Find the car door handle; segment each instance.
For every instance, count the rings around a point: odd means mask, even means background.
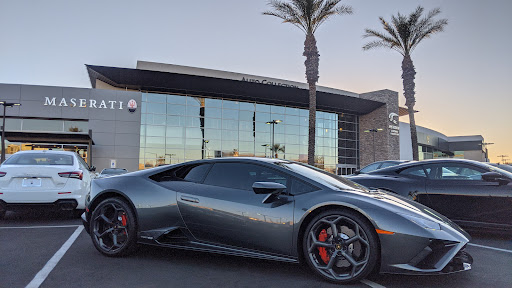
[[[181,200],[194,203],[199,203],[199,199],[197,198],[192,197],[188,196],[181,196]]]

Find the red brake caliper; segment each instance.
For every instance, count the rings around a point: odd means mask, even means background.
[[[121,214],[121,221],[123,226],[126,227],[127,223],[127,218],[125,213]],[[126,234],[126,231],[123,231],[123,234]]]
[[[327,252],[326,248],[323,247],[319,247],[318,250],[319,250],[319,254],[321,257],[321,258],[325,264],[328,264],[330,257],[327,253]],[[324,242],[327,240],[328,236],[328,235],[325,229],[322,229],[320,233],[318,239],[319,241]]]

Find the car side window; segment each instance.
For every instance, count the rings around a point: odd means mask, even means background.
[[[77,158],[79,163],[82,164],[85,169],[88,170],[90,169],[89,166],[81,156],[77,154],[76,157]]]
[[[489,172],[484,169],[467,165],[461,164],[452,164],[448,163],[446,164],[436,165],[432,167],[434,170],[431,178],[437,180],[457,180],[478,181],[482,181],[482,173]]]
[[[293,195],[297,195],[311,192],[315,191],[320,190],[320,189],[312,185],[297,179],[293,179],[292,181],[291,188],[291,192]]]
[[[413,167],[402,170],[399,174],[402,175],[417,177],[427,178],[427,175],[422,165],[418,167]]]
[[[381,167],[378,168],[381,169],[397,165],[399,163],[395,162],[384,162],[386,163],[382,163]]]
[[[272,169],[257,165],[246,163],[216,163],[212,168],[206,177],[204,184],[209,185],[237,189],[252,191],[252,185],[256,182],[274,182],[282,184],[286,186],[289,178],[284,174]]]
[[[378,169],[378,168],[381,163],[375,163],[371,164],[361,169],[360,172],[366,173],[369,172],[373,171]]]
[[[212,165],[213,164],[201,164],[203,165],[198,165],[186,166],[176,171],[176,177],[177,177],[186,181],[191,182],[198,183],[202,182],[206,175]]]

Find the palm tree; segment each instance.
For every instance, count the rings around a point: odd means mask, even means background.
[[[278,152],[282,152],[285,153],[285,145],[283,145],[276,143],[278,144],[274,144],[272,148],[271,146],[271,150],[275,157],[276,158],[278,158]]]
[[[278,17],[283,20],[283,23],[289,23],[294,25],[303,31],[306,35],[303,54],[306,58],[305,62],[307,82],[309,86],[309,113],[308,164],[314,166],[316,114],[316,86],[319,76],[318,68],[319,64],[319,55],[314,34],[320,25],[333,15],[352,14],[352,9],[350,6],[338,5],[341,0],[289,0],[288,2],[271,0],[269,4],[273,9],[273,11],[267,11],[262,14]]]
[[[404,94],[406,101],[405,105],[408,109],[410,124],[411,137],[413,156],[413,160],[419,160],[418,151],[417,134],[414,115],[415,95],[415,76],[416,72],[411,57],[412,52],[423,39],[429,38],[434,34],[441,32],[448,23],[448,19],[434,20],[433,18],[442,12],[439,8],[435,8],[422,18],[424,8],[420,6],[408,16],[403,15],[399,13],[391,18],[391,23],[386,22],[382,17],[379,18],[383,27],[386,32],[380,32],[370,29],[365,29],[364,37],[374,37],[379,39],[370,42],[363,46],[363,50],[368,50],[381,47],[391,49],[397,51],[403,56],[402,66],[402,74]]]

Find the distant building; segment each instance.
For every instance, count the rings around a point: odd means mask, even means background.
[[[438,132],[421,126],[417,126],[419,156],[419,160],[442,158],[456,158],[467,159],[484,162],[488,162],[488,152],[484,143],[484,139],[481,135],[461,136],[450,137]],[[400,122],[400,159],[407,160],[412,160],[412,149],[409,123]]]

